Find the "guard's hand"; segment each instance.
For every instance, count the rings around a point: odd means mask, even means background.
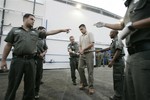
[[[4,71],[7,70],[7,65],[6,61],[2,61],[0,66],[2,71],[3,69]]]
[[[101,50],[97,50],[95,51],[96,53],[103,52]]]
[[[84,54],[84,50],[81,50],[79,51],[81,55]]]
[[[71,29],[67,28],[69,29],[62,29],[62,33],[63,32],[69,33]]]
[[[81,54],[77,52],[76,55],[80,55]]]
[[[40,58],[42,58],[46,55],[44,53],[40,53],[39,57],[40,55]]]
[[[113,66],[114,62],[112,61],[110,61],[108,65],[109,69],[110,68]]]
[[[98,22],[93,25],[96,26],[98,28],[104,27],[105,25],[106,24],[102,22]]]

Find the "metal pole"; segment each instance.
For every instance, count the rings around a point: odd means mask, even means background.
[[[35,14],[35,10],[36,0],[34,0],[33,5],[33,14]]]
[[[2,18],[1,23],[0,36],[0,43],[1,45],[1,40],[3,33],[4,20],[5,16],[5,9],[4,9],[3,9],[2,12]],[[6,0],[4,0],[3,6],[4,7],[2,8],[5,8],[6,5]]]

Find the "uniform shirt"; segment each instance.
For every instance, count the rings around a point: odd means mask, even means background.
[[[72,42],[74,43],[70,43],[68,46],[68,49],[71,49],[73,52],[78,53],[79,51],[79,47],[77,42]],[[69,57],[78,57],[78,55],[73,53],[68,54],[71,56]]]
[[[27,31],[21,27],[15,27],[10,30],[12,31],[10,31],[5,39],[5,41],[10,43],[12,44],[14,48],[13,53],[15,55],[30,55],[36,53],[37,53],[37,42],[40,36],[45,35],[43,34],[42,34],[38,31],[34,29],[29,29],[31,30]]]
[[[150,9],[150,0],[131,0],[130,4],[129,5],[126,13],[124,18],[125,26],[128,22],[132,21],[130,22],[134,22],[142,19],[149,18],[150,16],[150,12],[149,7]],[[138,42],[146,41],[150,41],[150,28],[146,28],[144,29],[138,29],[130,34],[131,35],[128,35],[126,39],[126,43],[127,47],[129,47]]]
[[[81,35],[79,41],[79,46],[83,49],[84,49],[90,45],[92,43],[94,43],[94,38],[92,33],[87,32],[87,33]],[[88,50],[94,50],[94,46],[90,49]]]
[[[113,57],[117,49],[121,50],[121,53],[119,57],[121,57],[125,55],[123,47],[124,47],[123,43],[121,43],[118,41],[118,37],[115,37],[112,41],[111,45],[110,46],[111,53],[111,57]]]
[[[41,38],[38,39],[37,48],[37,52],[38,54],[43,53],[46,49],[47,51],[48,47],[46,43],[46,40]]]

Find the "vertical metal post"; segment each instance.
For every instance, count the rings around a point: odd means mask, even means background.
[[[3,33],[4,20],[5,16],[5,12],[6,0],[4,0],[3,7],[4,9],[2,11],[2,18],[1,23],[0,36],[0,43],[1,45],[1,40]]]
[[[33,14],[35,14],[35,12],[36,0],[34,0],[33,5]]]

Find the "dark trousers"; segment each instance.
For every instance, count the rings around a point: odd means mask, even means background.
[[[124,100],[150,100],[150,51],[142,51],[144,52],[139,52],[128,56],[126,64],[125,79],[125,96]]]
[[[40,89],[40,83],[42,78],[43,70],[43,59],[38,57],[36,57],[37,66],[36,71],[36,75],[35,88],[35,94],[39,94],[38,93]]]
[[[13,58],[11,62],[10,69],[8,77],[8,86],[5,98],[5,100],[15,100],[16,92],[19,86],[23,76],[24,74],[24,91],[22,100],[33,100],[34,98],[34,92],[35,76],[35,71],[36,69],[35,60],[31,58],[30,59],[20,58]]]
[[[78,70],[78,62],[79,58],[77,57],[71,57],[70,60],[70,65],[71,69],[70,67],[71,71],[71,77],[73,82],[77,81],[76,80],[76,70]]]
[[[123,94],[123,90],[124,76],[124,72],[125,64],[123,59],[121,58],[115,62],[113,66],[113,77],[114,89],[115,95],[113,95],[119,98],[122,98]]]

